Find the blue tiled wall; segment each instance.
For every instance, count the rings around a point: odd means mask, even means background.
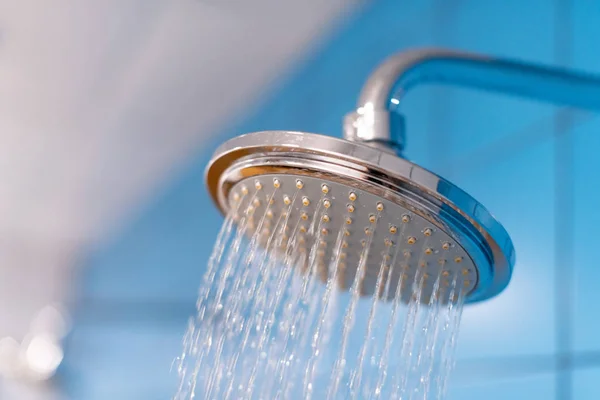
[[[449,398],[454,399],[479,399],[494,400],[517,399],[551,399],[555,397],[554,386],[555,375],[551,373],[537,374],[515,378],[491,381],[475,382],[469,385],[461,386],[455,386],[450,389]]]
[[[512,235],[518,254],[513,282],[500,297],[465,310],[460,338],[457,377],[450,392],[453,399],[545,399],[550,398],[599,399],[600,329],[598,306],[597,227],[600,223],[598,172],[600,168],[600,119],[584,114],[571,115],[573,124],[564,136],[557,136],[556,108],[532,102],[492,96],[464,89],[429,87],[410,93],[404,111],[408,119],[408,157],[452,180],[472,194],[494,213]],[[70,342],[65,372],[75,398],[97,399],[116,398],[168,398],[171,393],[169,366],[179,347],[187,316],[192,312],[198,284],[221,220],[203,190],[203,169],[213,148],[199,149],[196,163],[160,197],[154,200],[140,217],[113,242],[89,255],[76,327]],[[373,2],[307,60],[280,89],[242,123],[222,133],[214,144],[242,132],[281,128],[339,135],[341,117],[352,109],[360,87],[372,68],[390,54],[408,47],[438,45],[600,71],[600,3],[583,0],[488,1],[446,0],[410,2],[390,0]],[[571,202],[575,205],[564,212],[557,208]]]
[[[597,256],[595,251],[594,241],[598,239],[598,235],[595,229],[600,223],[600,213],[598,209],[600,190],[598,179],[600,171],[600,158],[598,154],[600,147],[600,118],[585,122],[575,128],[572,134],[575,158],[574,166],[576,173],[574,177],[575,210],[573,223],[574,227],[574,257],[573,264],[576,276],[575,281],[574,336],[574,349],[580,351],[596,351],[600,349],[600,322],[598,308],[599,302],[597,298],[599,294],[597,282],[600,282],[600,271],[597,267]]]
[[[589,369],[576,371],[574,375],[574,385],[573,398],[579,400],[596,400],[598,397],[598,383],[600,380],[600,370],[598,367],[593,369]]]

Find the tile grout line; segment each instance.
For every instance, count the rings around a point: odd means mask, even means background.
[[[555,364],[556,380],[555,385],[555,399],[560,400],[569,400],[573,398],[573,361],[571,353],[572,345],[573,322],[572,317],[574,297],[573,284],[574,235],[573,155],[573,144],[570,132],[573,125],[573,112],[568,109],[558,109],[554,116],[554,201],[554,264],[555,275],[554,279],[555,293],[555,344],[558,358]],[[554,27],[554,57],[559,66],[569,66],[572,60],[573,27],[572,22],[572,12],[573,5],[571,0],[558,0],[555,4]]]

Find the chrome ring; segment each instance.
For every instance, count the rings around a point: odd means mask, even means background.
[[[327,179],[338,180],[355,185],[389,200],[409,205],[427,219],[451,233],[472,258],[478,270],[478,284],[466,299],[469,304],[488,299],[500,293],[509,283],[515,260],[514,248],[508,233],[482,205],[462,190],[437,175],[391,153],[358,143],[316,134],[282,131],[266,131],[242,135],[230,140],[217,149],[206,170],[206,181],[210,195],[223,213],[228,211],[228,193],[233,184],[250,176],[291,171],[296,174],[314,175],[319,174],[327,175]]]

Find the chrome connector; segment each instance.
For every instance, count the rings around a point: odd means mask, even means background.
[[[388,152],[395,154],[400,155],[405,145],[405,137],[404,132],[405,128],[404,119],[400,114],[384,110],[375,110],[369,104],[365,107],[361,107],[345,116],[343,122],[344,138],[350,141],[361,142]]]

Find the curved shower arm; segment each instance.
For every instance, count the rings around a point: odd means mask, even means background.
[[[464,53],[441,49],[418,49],[403,52],[393,56],[380,65],[368,79],[363,88],[359,98],[357,110],[347,115],[344,124],[344,137],[349,140],[364,142],[398,152],[404,148],[404,120],[397,110],[407,91],[420,84],[431,83],[445,84],[478,89],[537,100],[560,105],[600,111],[600,76],[572,70],[538,65],[475,54]]]

